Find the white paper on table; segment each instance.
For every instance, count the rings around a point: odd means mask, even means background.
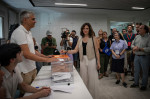
[[[53,77],[54,78],[53,81],[66,80],[71,78],[71,74],[69,73],[56,73],[58,74],[55,73]]]
[[[69,93],[73,93],[72,92],[74,88],[74,85],[72,84],[68,85],[57,85],[51,86],[51,89],[54,91],[60,91]]]
[[[51,75],[49,75],[45,76],[47,75],[41,76],[42,75],[38,76],[35,78],[40,80],[49,79],[51,78]]]
[[[31,85],[34,87],[44,87],[42,86],[50,87],[50,82],[52,81],[48,80],[45,80],[41,81],[36,81]]]

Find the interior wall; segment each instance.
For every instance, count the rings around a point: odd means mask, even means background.
[[[59,42],[60,44],[61,38],[62,28],[68,28],[70,31],[75,30],[77,31],[77,35],[80,36],[80,29],[82,24],[86,22],[92,23],[91,24],[97,37],[98,30],[101,29],[108,32],[108,36],[110,33],[110,21],[127,22],[141,22],[144,24],[148,24],[149,19],[150,21],[149,15],[150,17],[150,10],[144,10],[146,11],[138,12],[129,12],[131,13],[124,11],[108,11],[104,14],[99,14],[93,15],[95,14],[91,14],[85,13],[87,14],[83,14],[75,13],[77,14],[69,13],[71,14],[58,12],[53,11],[53,13],[46,12],[44,13],[43,11],[36,13],[35,14],[37,23],[36,23],[35,27],[31,30],[33,34],[33,36],[40,45],[41,43],[41,39],[46,36],[46,31],[49,30],[53,32],[53,37],[55,37],[57,41],[58,49],[60,49]],[[8,36],[9,26],[12,24],[18,23],[19,17],[18,18],[19,14],[17,13],[18,12],[9,8],[11,7],[7,8],[9,7],[0,3],[0,16],[3,16],[4,18],[4,37],[7,38]],[[37,9],[35,8],[35,13]],[[22,10],[21,8],[20,10]]]
[[[10,25],[15,23],[18,22],[18,16],[17,18],[18,14],[17,11],[16,11],[9,7],[5,4],[0,1],[0,16],[4,17],[3,18],[3,25],[4,23],[3,32],[3,37],[7,39],[8,37],[9,27]]]
[[[108,19],[106,15],[96,15],[74,14],[76,15],[72,14],[56,13],[37,13],[35,14],[37,23],[36,23],[35,27],[31,30],[33,35],[38,43],[41,44],[41,42],[42,38],[46,36],[46,31],[49,30],[53,33],[52,36],[56,38],[57,44],[57,48],[60,49],[60,44],[61,38],[62,28],[66,28],[70,30],[70,31],[75,30],[76,30],[78,36],[80,36],[80,29],[83,23],[88,22],[91,24],[96,35],[96,37],[99,30],[99,29],[103,29],[104,31],[108,31],[108,24],[107,19]]]
[[[4,25],[3,30],[3,37],[6,38],[7,37],[8,29],[8,11],[6,7],[4,6],[2,6],[4,5],[0,3],[0,9],[1,7],[0,12],[0,16],[3,17],[3,21]]]

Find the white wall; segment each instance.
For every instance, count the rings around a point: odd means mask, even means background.
[[[7,6],[5,5],[7,4],[5,4],[0,1],[0,15],[3,19],[3,38],[7,38],[6,39],[8,38],[8,34],[10,25],[18,22],[18,16],[17,18],[18,14],[17,16],[17,11],[14,10]]]
[[[41,44],[41,39],[46,36],[46,31],[48,30],[52,31],[53,35],[54,38],[55,36],[57,43],[57,48],[60,49],[60,45],[62,29],[60,28],[66,28],[72,31],[73,29],[77,31],[77,35],[80,36],[80,29],[83,23],[88,22],[92,25],[93,29],[93,31],[94,29],[96,36],[100,28],[104,30],[104,31],[108,31],[109,30],[107,24],[108,26],[107,17],[106,15],[97,15],[75,14],[76,15],[72,14],[56,13],[41,13],[39,14],[35,14],[37,23],[36,23],[35,27],[31,30],[33,35],[38,43]]]

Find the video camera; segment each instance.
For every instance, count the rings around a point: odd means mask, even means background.
[[[61,38],[67,38],[67,34],[70,34],[70,32],[63,31],[65,32],[63,33],[61,33]]]
[[[50,39],[46,38],[48,42],[48,45],[51,46],[52,46],[53,43],[48,40]]]
[[[52,46],[52,42],[48,42],[48,45],[51,46]]]

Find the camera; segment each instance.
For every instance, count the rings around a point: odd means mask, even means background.
[[[67,50],[71,50],[72,48],[71,47],[67,47]]]
[[[67,38],[67,34],[70,34],[70,32],[66,32],[66,31],[63,33],[61,33],[61,38]]]
[[[47,43],[49,44],[47,45],[52,46],[52,43],[50,42]]]
[[[67,37],[66,32],[65,32],[61,34],[61,38],[66,38]]]

